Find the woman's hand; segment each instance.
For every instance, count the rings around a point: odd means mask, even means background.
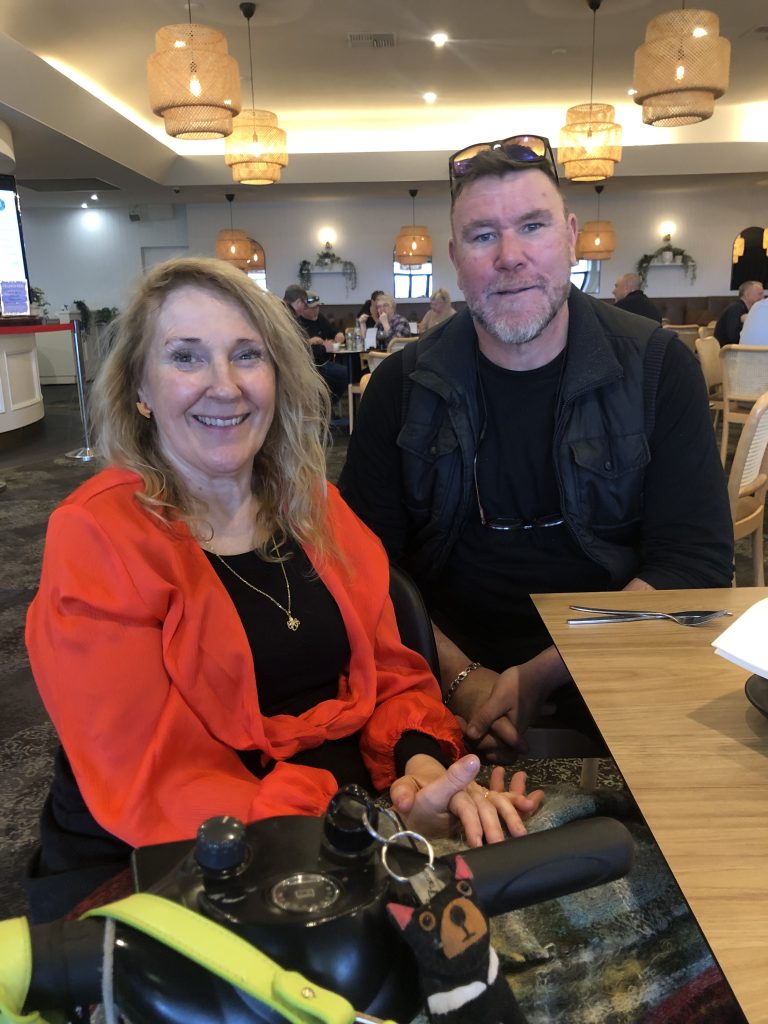
[[[479,759],[474,755],[466,755],[446,769],[432,757],[418,755],[408,760],[407,774],[394,782],[390,790],[393,806],[409,827],[427,836],[444,837],[462,829],[469,847],[479,847],[485,842],[497,842],[506,838],[505,828],[510,836],[526,835],[524,820],[537,810],[544,798],[541,790],[525,795],[526,774],[522,771],[513,775],[508,789],[504,790],[504,769],[500,767],[493,770],[488,790],[474,781],[480,767]]]

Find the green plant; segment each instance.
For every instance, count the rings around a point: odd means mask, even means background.
[[[105,325],[110,323],[119,313],[118,307],[101,307],[93,312],[94,319],[97,325]]]
[[[44,316],[46,316],[50,305],[46,299],[43,289],[30,285],[29,290],[30,303],[38,305],[41,309]]]
[[[697,265],[695,259],[683,249],[672,245],[670,235],[665,235],[663,239],[664,244],[652,253],[643,255],[636,264],[636,269],[641,279],[641,288],[646,289],[648,268],[655,262],[661,259],[663,252],[671,252],[674,259],[678,261],[683,265],[686,275],[691,277],[691,282],[695,284],[697,272]]]
[[[309,260],[302,260],[300,264],[298,273],[299,283],[307,290],[311,285],[311,264]]]
[[[83,332],[88,331],[92,322],[92,314],[90,309],[87,305],[84,300],[73,300],[72,306],[73,304],[75,306],[80,314]]]

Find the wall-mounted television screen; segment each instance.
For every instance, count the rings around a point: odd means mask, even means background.
[[[29,285],[21,222],[20,210],[15,178],[9,175],[0,174],[0,316],[22,316],[30,314],[30,302]]]

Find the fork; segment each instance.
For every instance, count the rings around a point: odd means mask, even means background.
[[[574,611],[598,613],[601,617],[597,619],[593,617],[567,620],[567,624],[593,624],[660,619],[667,619],[685,626],[697,626],[723,616],[729,616],[733,614],[726,610],[707,611],[703,610],[686,610],[668,613],[655,611],[606,609],[582,606],[568,606]]]

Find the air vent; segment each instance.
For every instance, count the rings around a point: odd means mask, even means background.
[[[348,45],[352,48],[364,48],[373,49],[394,48],[396,45],[396,38],[394,33],[388,32],[383,33],[348,33]]]
[[[118,186],[113,185],[96,178],[74,178],[70,179],[17,179],[17,184],[26,188],[41,192],[99,192],[119,190]]]

